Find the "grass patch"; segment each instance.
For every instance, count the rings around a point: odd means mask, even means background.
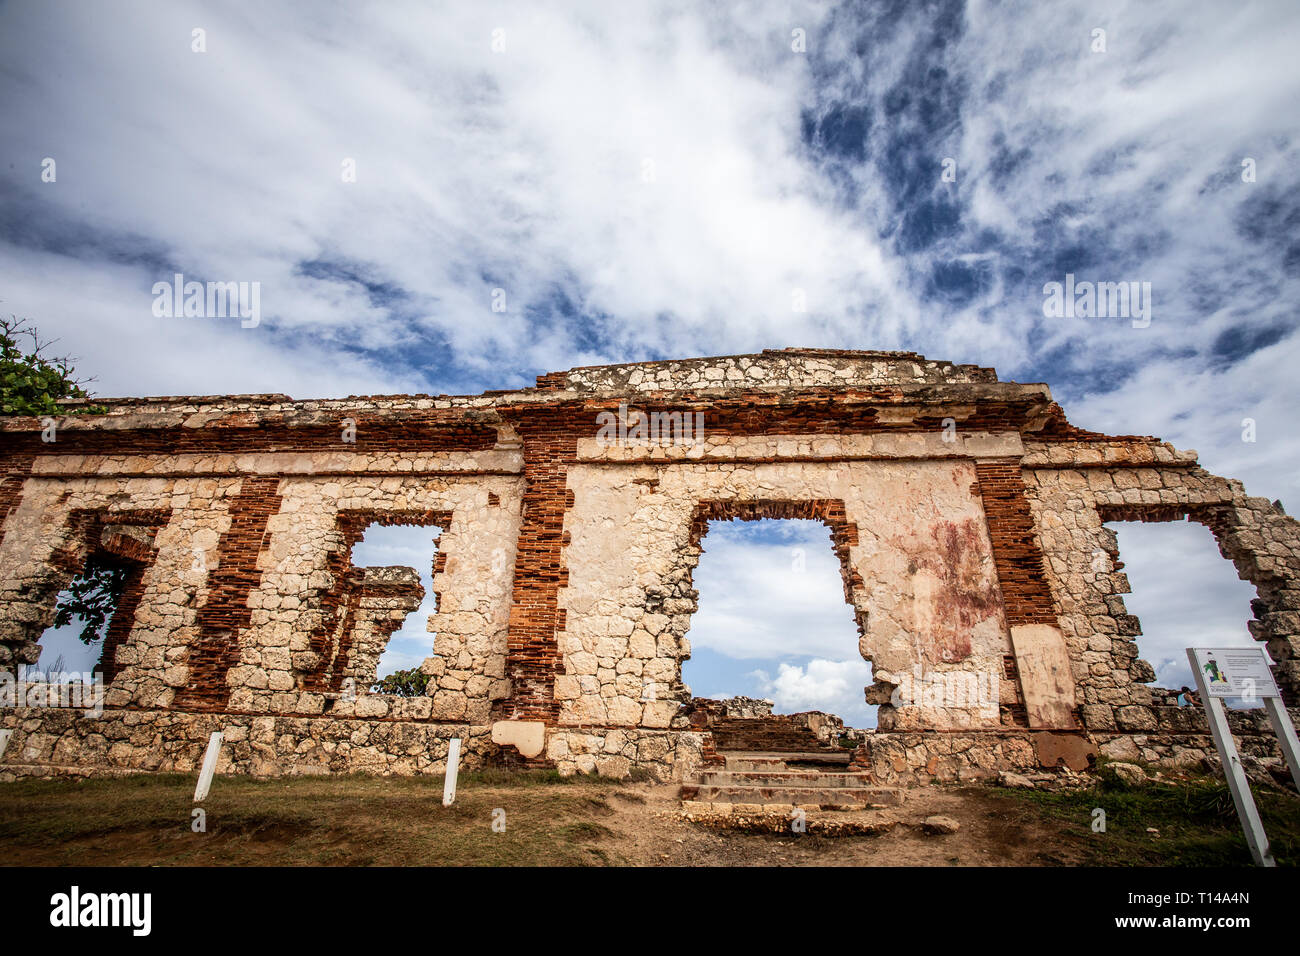
[[[609,786],[620,786],[624,781],[595,774],[576,774],[564,776],[554,769],[513,770],[505,768],[486,768],[478,770],[463,772],[458,775],[458,790],[461,785],[522,787],[543,786],[580,786],[586,784]],[[441,788],[443,778],[439,776],[431,779],[437,779]]]
[[[204,804],[206,832],[193,832],[193,775],[142,775],[120,778],[25,780],[0,785],[0,859],[11,865],[555,865],[587,865],[605,859],[590,846],[610,834],[597,820],[611,813],[606,796],[623,784],[598,777],[562,777],[552,772],[483,770],[460,775],[456,804],[442,807],[443,777],[374,777],[361,775],[260,780],[237,776],[218,778]]]
[[[1090,864],[1122,866],[1194,866],[1253,865],[1238,819],[1230,791],[1225,783],[1210,776],[1177,782],[1152,782],[1140,787],[1129,787],[1116,778],[1103,774],[1101,782],[1091,788],[1054,791],[1007,789],[1002,792],[1024,802],[1039,813],[1062,823],[1072,843]],[[1254,788],[1254,797],[1278,866],[1300,866],[1300,797],[1286,791]],[[1105,810],[1105,832],[1092,832],[1095,808]]]

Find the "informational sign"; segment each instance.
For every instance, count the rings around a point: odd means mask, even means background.
[[[1187,648],[1187,654],[1207,717],[1210,731],[1221,761],[1248,847],[1257,866],[1271,867],[1276,865],[1232,735],[1222,698],[1239,698],[1250,704],[1260,703],[1264,707],[1296,786],[1300,790],[1300,742],[1274,681],[1263,648]]]
[[[1245,703],[1262,705],[1265,698],[1278,698],[1280,694],[1270,669],[1270,664],[1263,647],[1246,647],[1242,648],[1191,648],[1198,678],[1209,696],[1217,698],[1241,698]]]

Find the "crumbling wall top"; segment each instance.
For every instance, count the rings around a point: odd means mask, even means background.
[[[538,377],[539,388],[581,391],[672,391],[727,387],[771,390],[826,387],[862,387],[903,384],[982,384],[998,382],[994,369],[930,360],[914,352],[792,348],[741,355],[582,367]]]
[[[90,405],[103,406],[104,413],[64,417],[57,426],[74,432],[146,429],[255,429],[270,426],[302,427],[333,426],[343,415],[397,420],[412,417],[429,421],[499,423],[500,409],[671,393],[707,399],[724,394],[762,393],[782,400],[787,395],[796,402],[802,392],[902,390],[913,403],[929,404],[1010,401],[1035,406],[1038,418],[1048,421],[1051,396],[1046,384],[1000,383],[994,369],[927,359],[914,352],[792,348],[752,354],[581,367],[539,376],[535,387],[487,391],[477,395],[375,395],[299,400],[277,393],[256,394],[68,399],[59,403],[71,413]],[[46,425],[41,418],[0,415],[0,434],[35,433]]]

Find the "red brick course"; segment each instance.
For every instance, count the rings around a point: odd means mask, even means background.
[[[174,706],[199,710],[223,710],[228,704],[230,692],[226,677],[229,670],[239,659],[239,633],[248,626],[250,619],[249,596],[262,577],[256,559],[265,546],[267,520],[280,509],[279,478],[245,477],[238,495],[229,500],[231,524],[217,545],[218,567],[209,572],[207,599],[198,610],[196,624],[200,635],[189,651],[190,683],[175,697]]]
[[[1022,479],[1019,462],[1014,458],[976,460],[975,467],[979,494],[983,504],[996,568],[1001,588],[1008,627],[1029,624],[1058,624],[1054,603],[1045,575],[1044,561]]]

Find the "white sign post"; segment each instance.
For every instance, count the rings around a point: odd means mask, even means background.
[[[1188,648],[1187,653],[1243,831],[1256,865],[1270,867],[1276,865],[1227,721],[1223,698],[1239,698],[1252,707],[1263,704],[1276,733],[1293,777],[1300,789],[1300,765],[1298,761],[1295,731],[1284,708],[1263,647],[1241,648]]]
[[[206,799],[210,789],[223,737],[222,732],[218,731],[211,734],[205,754],[193,800],[197,803]]]
[[[1300,744],[1294,727],[1280,697],[1269,697],[1264,699],[1265,709],[1285,757],[1295,786],[1300,792]]]
[[[460,738],[454,738],[450,740],[446,764],[446,770],[444,786],[443,806],[451,806],[455,799],[461,743]]]
[[[0,759],[3,759],[3,756],[7,748],[12,732],[10,729],[0,729]]]

